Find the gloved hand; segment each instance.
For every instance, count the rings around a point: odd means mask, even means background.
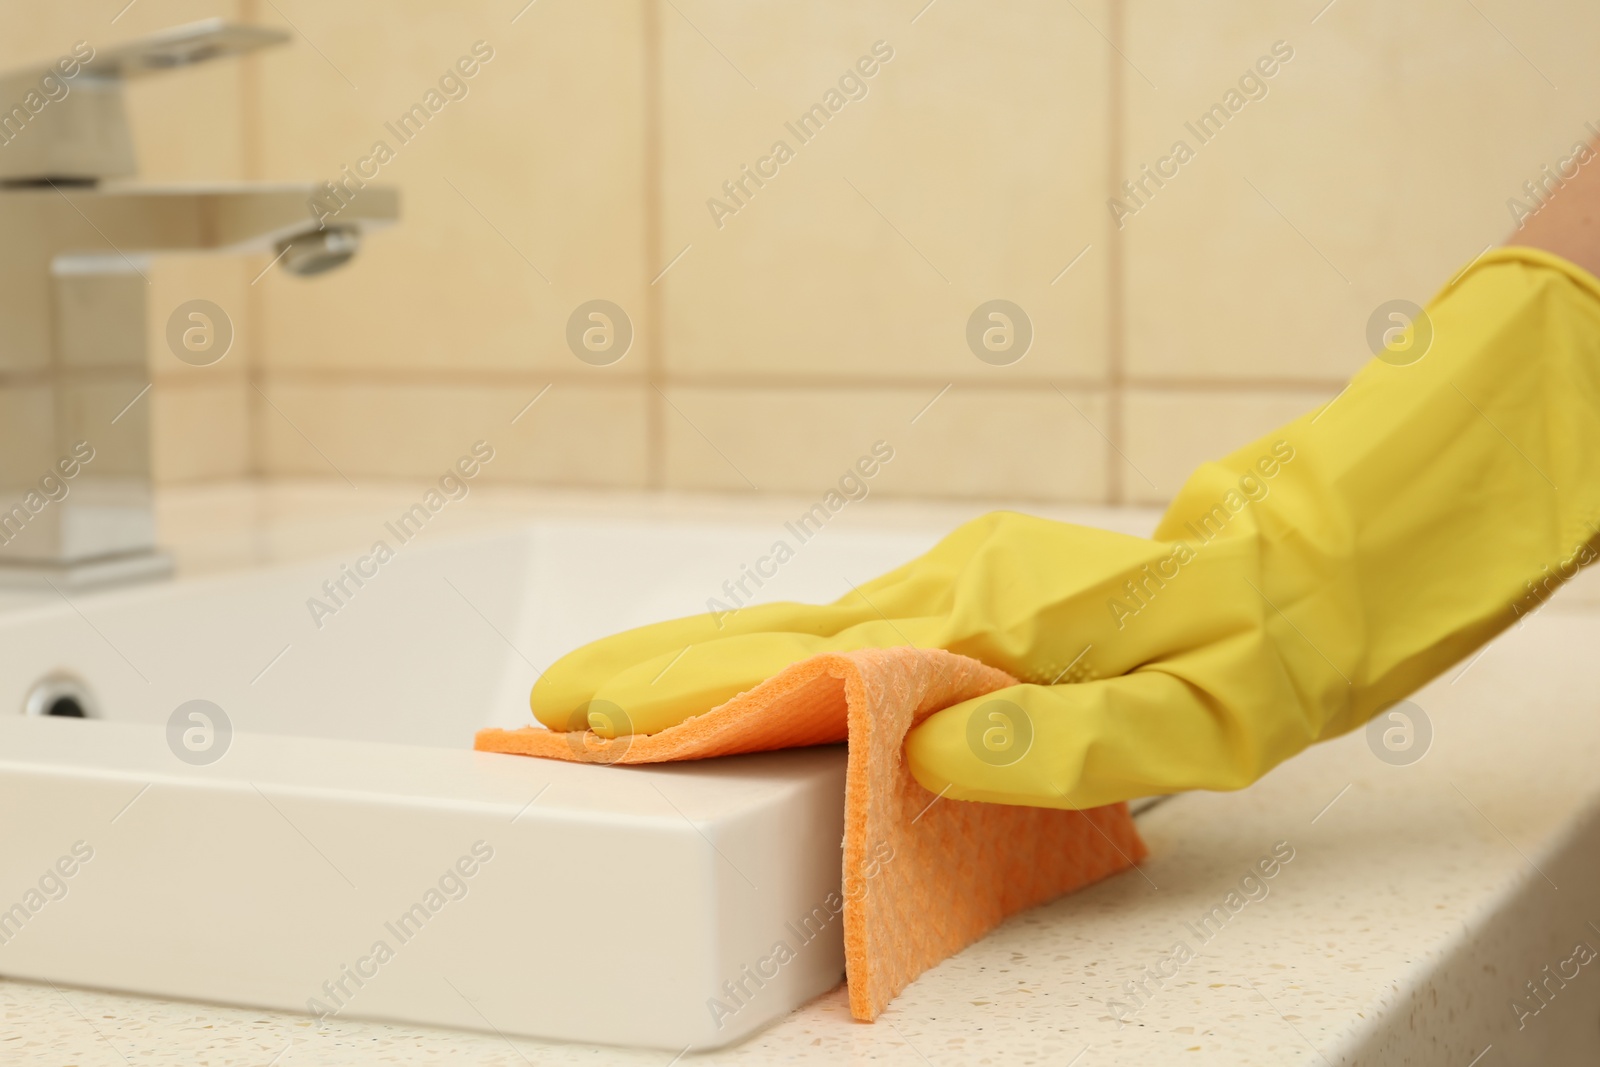
[[[1193,473],[1150,540],[1002,512],[966,523],[922,556],[828,605],[770,604],[643,627],[590,644],[555,662],[531,691],[533,714],[548,727],[565,731],[594,699],[622,710],[589,718],[600,734],[653,733],[712,707],[815,652],[909,645],[944,648],[1008,671],[1025,683],[934,713],[907,735],[906,758],[921,785],[954,799],[1075,808],[1188,789],[1240,789],[1311,743],[1357,728],[1533,609],[1600,544],[1600,282],[1564,260],[1532,249],[1510,248],[1485,255],[1430,303],[1426,316],[1330,404]]]

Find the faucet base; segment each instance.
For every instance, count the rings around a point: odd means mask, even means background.
[[[172,577],[174,570],[173,558],[170,553],[157,549],[97,557],[71,562],[0,560],[0,588],[56,589],[78,591],[145,581],[163,580]]]

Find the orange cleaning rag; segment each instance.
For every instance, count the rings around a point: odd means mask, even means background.
[[[915,782],[901,754],[907,731],[934,711],[1017,683],[1010,675],[972,659],[940,650],[893,648],[820,654],[790,666],[746,693],[655,734],[604,739],[586,730],[580,737],[539,727],[481,730],[474,741],[478,750],[589,762],[633,764],[704,758],[847,741],[848,746],[843,854],[844,940],[850,1005],[854,1017],[871,1022],[916,976],[980,938],[1010,915],[1130,867],[1147,854],[1125,804],[1073,811],[941,799]]]

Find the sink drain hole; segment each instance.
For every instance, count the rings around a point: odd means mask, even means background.
[[[24,703],[23,713],[32,716],[67,717],[80,719],[96,717],[97,711],[93,696],[86,684],[74,676],[63,673],[54,673],[39,680],[29,691]]]

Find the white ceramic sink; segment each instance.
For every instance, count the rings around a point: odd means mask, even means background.
[[[839,887],[844,753],[836,747],[655,768],[580,766],[470,751],[476,728],[529,724],[526,696],[537,670],[579,643],[626,626],[695,611],[773,543],[770,527],[564,520],[449,541],[407,543],[318,627],[306,602],[362,552],[302,565],[91,594],[49,595],[0,613],[0,975],[299,1011],[316,1010],[585,1042],[707,1048],[737,1039],[838,983],[842,972],[841,923],[826,906]],[[764,598],[830,599],[928,546],[931,535],[834,531],[808,544],[762,591]],[[34,684],[51,674],[81,683],[88,720],[24,715]],[[221,707],[233,729],[219,760],[193,764],[224,745],[222,730],[168,738],[173,711],[195,699]],[[732,1000],[727,985],[784,940],[798,952],[776,977]]]

